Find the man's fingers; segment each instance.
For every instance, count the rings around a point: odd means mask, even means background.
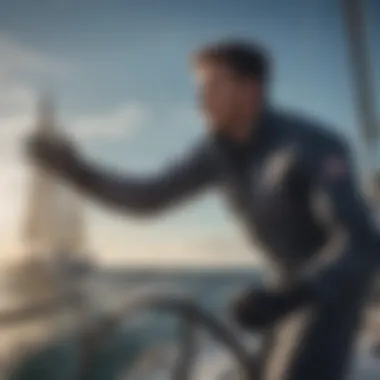
[[[75,159],[74,149],[67,141],[53,138],[49,136],[34,135],[27,140],[26,152],[29,158],[38,165],[56,171],[60,171],[70,166]]]
[[[231,308],[231,312],[233,320],[237,322],[241,327],[247,328],[256,327],[256,318],[257,310],[255,310],[257,306],[256,298],[253,293],[246,293],[239,297],[232,302]]]
[[[48,158],[49,154],[53,151],[53,147],[46,141],[38,137],[32,137],[27,141],[26,148],[26,152],[29,157],[33,160],[37,160],[39,161],[45,158]]]
[[[253,290],[245,294],[234,301],[232,305],[232,310],[231,310],[233,319],[241,326],[248,329],[263,328],[275,322],[283,313],[286,310],[288,301],[285,294],[262,290]]]

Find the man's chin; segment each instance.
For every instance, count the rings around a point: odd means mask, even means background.
[[[212,121],[207,123],[207,129],[211,134],[216,135],[225,135],[226,133],[226,128],[222,125],[224,124],[214,121]]]

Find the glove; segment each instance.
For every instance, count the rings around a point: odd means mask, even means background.
[[[53,171],[64,176],[70,173],[76,166],[78,162],[78,156],[75,148],[73,144],[63,138],[56,138],[51,136],[35,135],[30,138],[27,142],[26,152],[29,159],[37,165],[47,170]]]
[[[279,319],[298,308],[315,299],[310,289],[304,286],[300,286],[293,289],[280,290],[260,289],[252,289],[241,296],[233,303],[232,310],[232,317],[241,327],[249,329],[261,329],[273,325]]]

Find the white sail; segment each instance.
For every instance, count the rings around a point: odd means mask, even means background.
[[[27,208],[26,222],[24,234],[26,249],[33,255],[32,259],[47,255],[51,248],[49,243],[52,235],[52,229],[54,225],[54,213],[56,181],[51,174],[38,167],[32,167],[32,173]],[[56,126],[52,104],[46,96],[39,104],[35,129],[36,133],[42,134],[53,135],[56,133]]]
[[[60,201],[58,205],[62,206],[56,211],[60,214],[56,221],[56,229],[54,233],[54,244],[57,249],[68,254],[80,255],[85,249],[84,238],[85,233],[84,228],[84,220],[82,199],[79,194],[75,192],[70,188],[62,186],[58,188]]]
[[[55,176],[39,167],[34,167],[31,179],[24,235],[26,247],[32,260],[38,259],[47,260],[55,260],[57,255],[66,260],[73,259],[84,251],[84,224],[82,200],[79,195],[70,188],[58,180]],[[60,139],[67,138],[58,127],[57,123],[54,117],[54,111],[51,100],[46,97],[39,104],[36,126],[36,133],[48,135],[52,138]]]

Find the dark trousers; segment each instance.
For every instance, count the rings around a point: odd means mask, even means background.
[[[362,279],[361,283],[355,284],[354,291],[350,290],[344,294],[333,304],[315,306],[298,311],[280,321],[265,333],[263,348],[259,358],[259,374],[254,376],[254,380],[345,380],[349,370],[358,331],[361,326],[361,321],[363,316],[369,288],[371,283],[370,277]]]

